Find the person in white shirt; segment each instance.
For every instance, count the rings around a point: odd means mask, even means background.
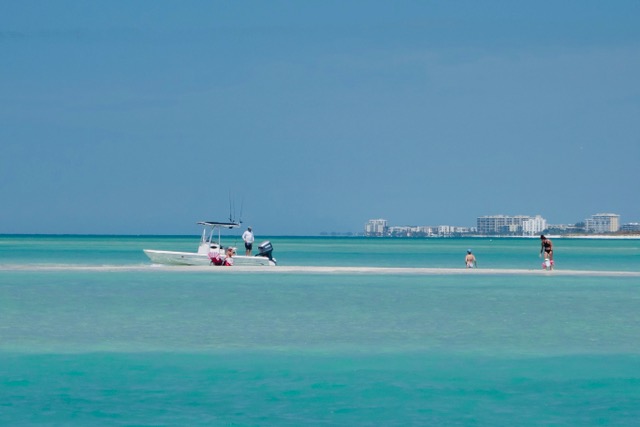
[[[246,256],[251,256],[252,251],[252,247],[254,240],[254,236],[252,232],[252,228],[248,227],[246,231],[243,233],[242,238],[244,240],[246,252]]]

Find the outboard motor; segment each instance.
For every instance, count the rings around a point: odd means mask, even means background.
[[[264,241],[266,242],[263,242],[258,246],[259,254],[255,255],[258,256],[266,257],[271,261],[275,261],[272,256],[273,248],[272,244],[268,241]]]

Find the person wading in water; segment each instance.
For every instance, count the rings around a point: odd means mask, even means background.
[[[545,259],[548,259],[547,258],[551,261],[553,261],[553,244],[551,240],[547,238],[543,235],[540,236],[541,242],[541,246],[540,255],[545,254]]]

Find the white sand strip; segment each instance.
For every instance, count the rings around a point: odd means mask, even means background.
[[[105,265],[101,266],[67,265],[32,265],[0,265],[0,271],[58,271],[133,272],[208,272],[218,274],[227,274],[237,272],[267,274],[299,273],[316,274],[359,274],[392,275],[468,275],[472,276],[483,275],[525,275],[548,276],[586,276],[617,277],[640,277],[640,272],[630,271],[583,270],[558,270],[548,271],[540,269],[496,269],[436,268],[404,267],[350,267],[328,266],[281,266],[271,267],[249,266],[234,266],[230,267],[216,266],[183,266],[151,265],[147,264],[128,266]]]

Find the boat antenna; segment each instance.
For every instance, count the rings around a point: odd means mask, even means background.
[[[233,204],[232,200],[231,191],[229,191],[229,220],[230,222],[234,222],[233,216],[234,218],[233,208]]]
[[[241,218],[242,216],[242,205],[241,208],[240,218],[237,222],[236,219],[235,200],[232,196],[231,191],[229,191],[229,221],[233,223],[236,223],[241,224],[242,222]]]

